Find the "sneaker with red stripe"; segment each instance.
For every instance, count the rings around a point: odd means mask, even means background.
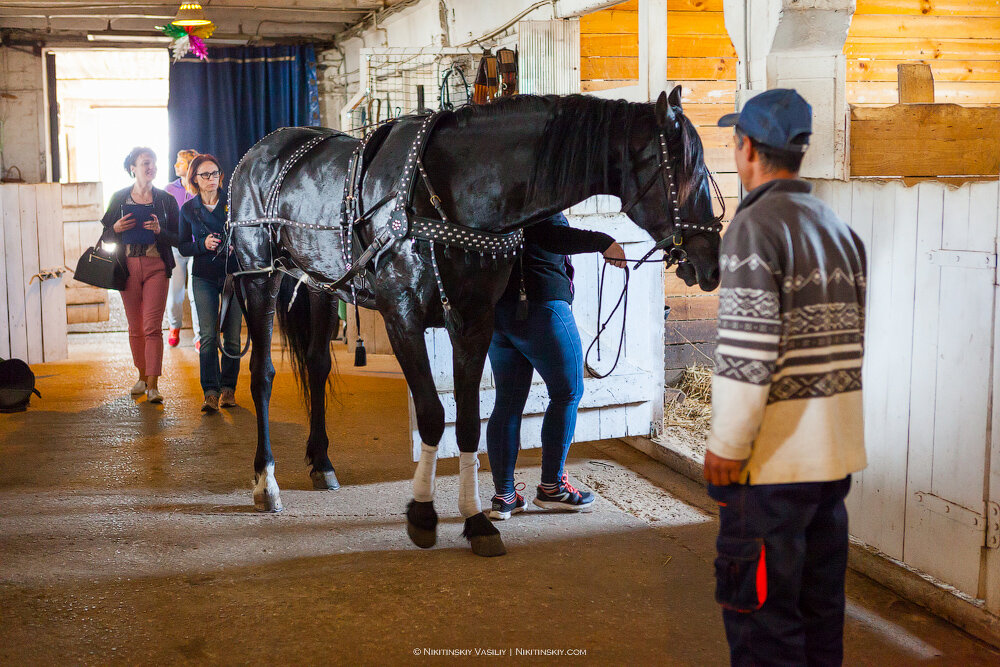
[[[539,484],[536,496],[533,502],[536,506],[544,509],[589,512],[594,501],[593,493],[586,491],[579,491],[568,482],[568,477],[565,473],[560,480],[557,489],[552,492],[547,491]]]
[[[509,496],[494,495],[492,499],[492,506],[488,517],[493,520],[507,520],[514,514],[525,511],[526,503],[524,497],[516,491],[524,489],[524,483],[516,485],[512,501]]]

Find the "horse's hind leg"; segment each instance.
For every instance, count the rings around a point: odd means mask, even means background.
[[[315,490],[334,490],[340,487],[333,465],[328,456],[329,441],[326,426],[326,385],[332,366],[330,341],[339,324],[337,309],[337,298],[327,293],[309,291],[310,312],[313,313],[310,342],[306,357],[310,404],[310,431],[306,447],[306,458],[311,467],[310,476]]]
[[[435,544],[438,518],[433,505],[435,486],[437,447],[444,429],[444,410],[434,384],[422,329],[407,323],[397,313],[384,313],[388,336],[413,397],[418,428],[422,441],[421,453],[413,481],[413,499],[407,507],[407,532],[412,541],[421,548],[429,548]]]
[[[465,519],[463,534],[470,542],[473,552],[481,556],[498,556],[506,554],[506,550],[499,532],[482,510],[478,484],[478,450],[481,428],[479,405],[479,392],[482,375],[493,329],[493,318],[491,313],[473,325],[468,325],[462,335],[452,334],[453,360],[456,408],[456,439],[460,450],[459,497],[459,509]]]
[[[246,292],[246,321],[252,344],[250,363],[251,378],[250,387],[257,414],[258,440],[254,466],[255,473],[254,504],[257,511],[278,512],[283,509],[280,499],[280,492],[274,474],[274,460],[271,449],[269,431],[269,403],[275,370],[271,358],[271,341],[276,297],[281,274],[245,279],[248,284]]]

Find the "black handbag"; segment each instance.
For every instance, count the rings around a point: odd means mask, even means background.
[[[123,257],[124,247],[120,244],[105,244],[102,237],[95,246],[88,248],[79,259],[74,276],[75,280],[97,287],[121,291],[125,289],[128,276],[128,270]],[[108,245],[113,246],[109,250]]]

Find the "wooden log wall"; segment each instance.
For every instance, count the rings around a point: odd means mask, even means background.
[[[897,103],[897,63],[922,62],[930,65],[934,76],[935,101],[969,105],[1000,105],[1000,3],[995,0],[857,0],[857,7],[844,49],[847,59],[847,98],[850,103],[888,105]]]
[[[684,110],[697,127],[706,151],[706,163],[718,181],[726,201],[727,223],[738,203],[738,182],[732,150],[732,129],[716,127],[717,118],[735,109],[737,55],[724,25],[723,0],[668,0],[667,76],[672,82],[682,85]],[[581,17],[581,87],[584,92],[633,85],[638,77],[638,2],[633,0]],[[665,363],[668,383],[678,370],[693,364],[710,364],[716,336],[716,296],[685,285],[671,271],[665,280],[666,304],[670,309],[665,336]]]

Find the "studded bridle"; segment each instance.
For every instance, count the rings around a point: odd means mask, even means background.
[[[720,232],[725,214],[725,203],[718,185],[710,171],[706,170],[716,196],[720,203],[722,211],[707,224],[702,224],[685,222],[681,219],[676,182],[667,144],[666,134],[663,128],[658,129],[658,166],[633,198],[621,208],[621,213],[625,214],[635,206],[648,192],[658,180],[663,186],[673,222],[673,234],[657,242],[643,257],[636,261],[633,270],[649,260],[654,252],[670,247],[663,261],[668,266],[687,262],[687,253],[683,246],[685,231],[716,233]]]

